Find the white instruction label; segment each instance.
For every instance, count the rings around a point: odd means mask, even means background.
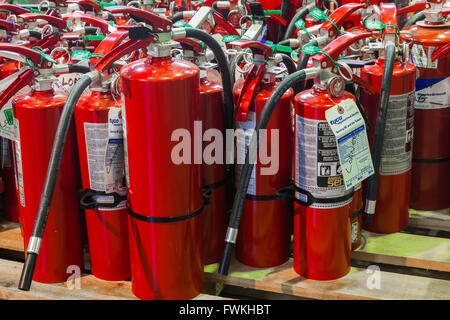
[[[25,207],[25,195],[24,188],[23,169],[22,162],[21,147],[20,134],[19,125],[19,121],[18,119],[14,119],[15,129],[15,134],[16,138],[15,145],[16,156],[17,176],[16,185],[17,185],[19,192],[20,203],[22,207]]]
[[[413,44],[411,50],[411,60],[414,65],[418,67],[425,68],[436,69],[438,65],[438,60],[436,59],[435,61],[431,61],[431,57],[435,47],[431,46],[429,47],[425,50],[423,46],[420,44]]]
[[[324,199],[330,199],[343,197],[352,193],[353,190],[345,190],[344,181],[342,175],[342,169],[339,160],[335,137],[327,121],[304,118],[296,114],[295,156],[295,183],[297,187],[309,191],[315,198]],[[350,203],[352,199],[351,196],[348,200],[337,202],[314,203],[309,207],[314,208],[336,208],[341,207]],[[296,198],[306,202],[306,196],[296,191]]]
[[[395,175],[403,173],[411,169],[412,161],[413,126],[414,116],[414,107],[415,93],[411,92],[403,95],[390,95],[389,100],[388,109],[386,117],[386,122],[380,169],[380,174],[385,175]]]
[[[435,109],[450,108],[450,77],[445,78],[427,79],[420,78],[416,80],[416,96],[415,109]]]
[[[336,137],[338,154],[342,170],[345,187],[347,190],[357,185],[362,181],[372,175],[374,171],[364,120],[355,102],[351,98],[341,102],[335,106],[327,110],[325,114],[331,129]]]
[[[88,159],[88,169],[91,189],[102,192],[106,191],[105,182],[106,170],[105,160],[107,157],[107,153],[109,137],[109,128],[108,123],[84,123],[86,147],[86,151]],[[114,208],[98,208],[102,210],[112,210],[121,209],[126,207],[125,201],[122,201],[119,205]],[[111,172],[112,163],[107,165],[110,165],[109,171]],[[114,171],[110,174],[113,175]]]
[[[236,155],[235,178],[236,187],[237,187],[241,178],[241,174],[243,166],[244,165],[247,152],[247,147],[249,147],[254,130],[256,126],[256,112],[248,112],[247,121],[243,122],[237,121],[235,122],[236,128],[241,130],[236,130]],[[256,168],[254,165],[247,191],[247,194],[256,195]]]
[[[120,108],[110,108],[108,115],[108,137],[107,146],[105,154],[104,179],[106,193],[119,192],[124,189],[123,181],[124,179],[124,159],[123,136],[122,116],[122,112]]]

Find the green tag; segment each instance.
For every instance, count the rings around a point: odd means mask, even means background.
[[[298,56],[298,50],[293,50],[290,55],[291,57],[294,61],[295,62],[297,63],[299,59]]]
[[[29,7],[24,8],[26,9],[33,13],[37,13],[44,14],[44,12],[40,11],[40,10]]]
[[[273,45],[272,48],[277,52],[290,53],[294,50],[288,46],[280,45]]]
[[[190,27],[190,25],[186,22],[182,20],[180,20],[176,22],[172,25],[175,27],[180,27],[178,28],[185,27]]]
[[[83,37],[86,41],[95,40],[100,40],[100,41],[104,39],[105,37],[102,35],[90,35],[86,36],[83,36]]]
[[[226,35],[222,38],[222,42],[226,43],[231,42],[237,40],[241,39],[240,38],[239,36],[233,35]]]
[[[325,20],[327,17],[325,13],[319,9],[317,8],[313,8],[310,12],[309,14],[313,17],[318,20]]]
[[[374,29],[378,30],[383,29],[384,26],[382,22],[380,21],[372,21],[366,20],[365,23],[366,28],[370,29]]]
[[[88,60],[91,58],[92,54],[88,51],[78,50],[76,50],[72,52],[72,60],[76,60],[79,61],[84,60]]]
[[[319,48],[315,46],[310,44],[306,44],[302,49],[301,51],[304,53],[309,55],[313,55],[319,52],[320,50]]]
[[[304,20],[300,19],[296,22],[295,21],[295,25],[297,29],[303,29],[305,28],[305,24]]]
[[[4,112],[5,117],[7,121],[8,125],[13,125],[14,121],[13,117],[13,113],[12,109],[5,109]]]
[[[280,10],[265,10],[264,13],[266,15],[282,15],[282,11]]]

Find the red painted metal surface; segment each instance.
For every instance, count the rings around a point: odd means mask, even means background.
[[[350,223],[351,217],[351,203],[334,208],[313,208],[294,203],[294,269],[300,275],[309,279],[320,280],[331,280],[339,278],[347,274],[350,269],[351,241],[350,237],[351,227]],[[296,116],[311,119],[326,121],[325,111],[346,99],[356,99],[349,93],[345,92],[339,97],[331,97],[326,90],[321,90],[314,87],[299,94],[295,98],[294,103]],[[295,163],[302,161],[295,155]],[[299,169],[295,165],[295,171]]]
[[[91,262],[92,274],[100,279],[112,281],[126,280],[130,278],[130,269],[128,235],[128,214],[126,209],[109,210],[93,209],[85,210],[85,212]],[[78,148],[81,174],[82,186],[83,189],[92,188],[89,175],[88,158],[86,145],[87,143],[85,132],[85,123],[95,123],[99,124],[104,123],[108,124],[108,113],[111,108],[121,108],[116,102],[110,92],[105,92],[93,91],[88,95],[82,96],[77,105],[75,111],[75,122],[78,141]]]
[[[450,160],[435,163],[414,161],[414,159],[441,159],[450,157],[450,146],[447,142],[450,138],[450,107],[434,109],[415,109],[413,160],[410,207],[420,210],[438,210],[450,207],[450,189],[447,184],[450,179]],[[450,42],[450,27],[424,27],[416,25],[406,29],[412,33],[413,37],[409,35],[403,37],[414,44],[422,45],[425,53],[431,47],[438,48]],[[448,53],[437,59],[437,68],[427,68],[417,67],[420,73],[418,81],[448,78],[450,74],[450,54]]]
[[[176,129],[186,129],[193,139],[194,121],[200,120],[199,89],[199,69],[190,62],[174,60],[168,57],[143,59],[125,66],[121,71],[121,80],[123,112],[127,145],[129,181],[128,194],[128,208],[141,215],[155,217],[167,217],[184,215],[199,208],[202,202],[201,166],[192,164],[175,164],[171,157],[172,149],[180,142],[171,140],[172,134]],[[145,222],[129,217],[132,292],[141,299],[189,299],[199,294],[203,288],[203,268],[202,213],[192,218],[183,221],[167,223],[157,223]]]
[[[262,201],[245,199],[236,246],[236,258],[244,264],[256,267],[269,267],[279,265],[287,261],[289,256],[290,228],[292,216],[292,207],[287,201],[277,200]],[[261,175],[261,168],[267,167],[258,160],[255,166],[255,195],[273,195],[280,189],[288,185],[291,178],[292,154],[291,105],[293,92],[290,88],[281,98],[267,125],[267,150],[271,150],[271,143],[279,143],[279,165],[278,172],[273,175]],[[257,92],[254,102],[249,107],[249,112],[256,112],[256,122],[268,98],[277,84],[262,84]],[[273,129],[279,129],[279,141],[271,142],[271,133]],[[237,101],[242,89],[242,85],[235,87],[234,96]]]
[[[204,256],[204,263],[207,264],[219,261],[222,256],[224,244],[226,225],[226,185],[222,183],[219,187],[213,188],[210,197],[210,202],[204,208],[202,213],[203,217],[203,234]],[[217,129],[224,134],[224,116],[223,112],[222,85],[211,80],[205,77],[200,80],[200,109],[202,120],[203,132],[209,129]],[[208,164],[204,163],[202,166],[203,184],[211,185],[219,183],[224,181],[226,176],[224,164]],[[203,142],[204,148],[212,142]]]
[[[78,184],[77,174],[78,168],[76,153],[75,127],[71,126],[68,133],[53,197],[33,278],[34,281],[47,283],[62,282],[66,281],[71,274],[67,269],[70,266],[77,266],[83,272],[83,266],[80,229],[80,213],[77,194]],[[25,198],[25,206],[19,205],[20,219],[23,227],[25,248],[27,245],[31,234],[39,204],[55,135],[61,113],[66,97],[62,96],[54,96],[53,90],[47,91],[34,91],[16,97],[12,102],[15,116],[19,123],[21,159],[23,174],[23,183]],[[16,154],[16,162],[19,167],[19,162]],[[19,145],[15,142],[16,150]]]
[[[371,225],[363,225],[364,229],[374,232],[381,233],[392,233],[400,231],[407,227],[408,223],[410,194],[411,174],[411,169],[399,174],[387,175],[379,174],[376,208]],[[361,69],[361,78],[369,82],[376,94],[372,95],[368,94],[365,90],[361,90],[360,101],[367,113],[371,127],[375,129],[375,125],[378,109],[379,95],[384,66],[384,60],[378,59],[374,65],[366,66]],[[416,70],[415,66],[410,63],[401,64],[395,61],[394,67],[390,95],[400,95],[414,92],[415,88],[415,78]],[[369,141],[372,146],[374,129],[369,134]],[[405,126],[407,121],[407,116],[405,113]]]

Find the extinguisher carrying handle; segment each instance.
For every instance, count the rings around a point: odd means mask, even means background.
[[[110,208],[116,208],[119,204],[127,199],[127,195],[121,195],[117,192],[109,193],[97,191],[90,189],[86,189],[79,192],[80,199],[80,207],[85,210],[91,209]]]
[[[25,14],[20,14],[18,17],[23,19],[24,21],[37,20],[39,19],[47,21],[49,24],[57,28],[61,31],[65,30],[66,26],[66,23],[60,18],[53,16],[45,14],[37,13],[23,13]]]
[[[101,10],[100,6],[97,2],[90,0],[69,0],[65,1],[65,4],[76,4],[80,6],[84,11],[89,11],[89,9],[93,9],[93,10],[97,16]]]
[[[109,34],[100,42],[99,46],[95,49],[94,54],[89,61],[90,64],[97,64],[101,59],[103,57],[106,55],[118,45],[127,38],[128,34],[128,31],[123,30],[119,30]]]
[[[332,13],[329,18],[335,23],[334,25],[328,21],[324,21],[322,25],[319,30],[323,30],[328,32],[328,36],[331,37],[337,36],[339,30],[343,25],[346,19],[354,12],[365,7],[365,4],[350,3],[341,6]]]
[[[147,47],[151,43],[156,41],[157,37],[153,38],[137,39],[132,39],[114,48],[99,61],[95,67],[98,72],[103,72],[111,67],[114,62],[122,57],[139,49]],[[139,26],[135,28],[131,28],[130,31],[136,29],[141,29]],[[143,26],[143,29],[148,29]]]
[[[215,23],[224,29],[229,35],[233,35],[240,36],[240,33],[235,29],[233,25],[232,25],[226,20],[223,17],[219,12],[215,11],[214,10],[213,15]]]
[[[9,33],[14,31],[14,22],[8,20],[0,19],[0,28],[6,30],[8,34]]]
[[[264,55],[266,60],[267,59],[273,55],[274,51],[272,47],[258,41],[242,40],[235,40],[231,42],[230,41],[229,45],[239,47],[243,49],[247,49],[248,48],[255,54],[259,53]]]
[[[8,11],[16,15],[17,15],[28,13],[32,13],[27,9],[16,5],[8,4],[0,4],[0,10],[3,11]]]
[[[104,8],[105,11],[109,11],[113,14],[128,14],[133,17],[134,20],[142,21],[148,24],[152,25],[154,32],[169,32],[172,28],[172,21],[150,12],[143,10],[135,8],[129,7],[120,7],[118,8]]]
[[[31,83],[34,77],[34,71],[27,68],[22,71],[22,73],[18,75],[16,79],[0,94],[0,109],[13,97],[23,88]]]
[[[337,38],[328,44],[323,50],[327,52],[328,56],[322,53],[315,54],[312,59],[319,62],[321,68],[327,68],[332,67],[333,63],[332,59],[333,60],[337,60],[340,54],[346,49],[350,46],[357,41],[370,37],[373,34],[369,32],[354,32],[350,33],[347,33]]]
[[[382,35],[391,34],[397,35],[399,31],[397,27],[396,29],[397,23],[397,11],[395,3],[380,3],[380,20],[382,24],[386,25],[386,27],[382,29]]]
[[[429,4],[425,1],[420,1],[408,6],[401,8],[397,10],[397,16],[400,15],[407,13],[414,12],[422,11],[428,8],[429,6]]]
[[[41,53],[30,48],[20,45],[13,44],[7,43],[0,43],[0,51],[7,51],[19,54],[26,57],[32,62],[35,67],[37,67],[41,65]],[[41,67],[45,68],[46,67],[51,67],[46,63]]]
[[[86,14],[77,13],[77,14],[66,15],[63,17],[63,21],[67,22],[68,21],[74,20],[88,23],[93,26],[99,28],[104,35],[108,34],[110,25],[108,22],[102,19]]]

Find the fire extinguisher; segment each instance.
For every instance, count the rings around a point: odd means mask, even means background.
[[[202,163],[202,184],[211,191],[208,203],[204,206],[202,214],[203,218],[203,235],[204,263],[209,264],[219,261],[223,250],[226,225],[226,186],[227,178],[226,169],[224,163],[225,157],[222,157],[218,162],[208,163]],[[200,43],[194,40],[186,38],[177,40],[181,43],[183,50],[182,58],[193,62],[200,68],[200,111],[202,122],[202,131],[205,133],[212,130],[217,130],[225,137],[225,123],[223,101],[222,95],[223,91],[222,85],[214,75],[214,69],[217,65],[208,61],[213,58],[210,51],[204,49]],[[205,141],[202,148],[206,149],[209,143]]]
[[[129,221],[130,225],[130,244],[132,289],[136,296],[145,299],[184,299],[193,297],[201,292],[203,285],[202,209],[206,199],[202,195],[201,169],[199,165],[184,164],[191,159],[180,160],[171,158],[175,145],[167,141],[180,141],[179,129],[193,136],[194,121],[200,120],[199,97],[199,68],[192,63],[171,59],[170,52],[172,48],[177,43],[169,40],[189,37],[202,41],[213,50],[222,73],[226,108],[233,105],[231,95],[225,92],[231,91],[231,80],[229,71],[225,80],[223,71],[228,69],[226,58],[219,44],[209,35],[203,31],[189,28],[182,28],[171,31],[172,22],[148,12],[133,8],[111,9],[112,13],[127,13],[138,17],[152,26],[152,31],[145,27],[133,28],[129,30],[131,40],[123,46],[119,46],[99,62],[96,70],[103,70],[111,65],[112,61],[139,48],[148,47],[149,58],[133,63],[121,69],[122,115],[124,119],[125,163],[127,180]],[[225,120],[229,125],[230,121],[226,115]],[[184,116],[174,117],[174,113]],[[183,271],[178,267],[184,265]],[[139,109],[134,107],[141,104]],[[128,156],[138,154],[142,156]]]
[[[291,177],[292,136],[291,123],[291,107],[293,95],[293,90],[288,90],[281,98],[276,111],[273,115],[264,135],[267,150],[273,150],[272,144],[277,144],[278,153],[274,156],[278,157],[278,172],[263,173],[269,170],[268,166],[260,161],[255,164],[254,172],[247,192],[242,215],[241,230],[237,238],[236,251],[236,258],[242,263],[256,267],[270,267],[282,264],[289,258],[290,226],[292,204],[279,198],[276,193],[290,183]],[[273,49],[269,46],[257,41],[237,40],[229,43],[230,45],[240,47],[244,50],[251,49],[253,63],[243,82],[235,86],[234,92],[236,108],[235,115],[235,124],[237,141],[236,146],[237,162],[235,172],[235,181],[237,186],[241,177],[241,170],[246,151],[249,146],[250,139],[261,111],[264,105],[278,83],[276,77],[287,71],[277,65],[282,61],[280,55],[275,55]],[[276,130],[278,138],[273,134]]]
[[[331,59],[336,60],[341,52],[357,41],[369,37],[372,33],[347,33],[333,41],[324,49],[327,54],[314,55],[314,68],[305,69],[290,74],[276,87],[264,106],[255,130],[265,129],[270,117],[284,92],[297,82],[310,78],[315,78],[315,88],[299,93],[294,99],[296,123],[295,136],[295,186],[290,190],[295,194],[294,229],[294,268],[297,273],[308,278],[324,280],[336,279],[346,274],[350,268],[350,214],[353,189],[346,190],[341,181],[343,177],[339,171],[340,165],[336,150],[335,139],[325,119],[325,111],[346,99],[357,100],[354,96],[344,91],[344,80],[331,72],[333,67]],[[231,255],[239,228],[244,199],[251,177],[253,166],[248,154],[237,190],[226,238],[226,246],[219,270],[219,274],[227,274],[231,259]],[[251,143],[258,145],[256,134],[253,134]],[[324,168],[320,171],[318,160],[322,163]]]
[[[307,203],[294,203],[294,268],[297,273],[309,279],[324,280],[336,279],[345,275],[350,269],[351,229],[352,203],[358,203],[352,199],[353,189],[346,190],[341,171],[341,164],[338,157],[336,141],[325,117],[325,112],[345,100],[349,99],[356,101],[355,96],[345,91],[345,83],[342,77],[337,76],[330,72],[333,66],[331,59],[337,60],[339,54],[357,41],[369,37],[370,33],[346,33],[330,43],[323,50],[329,55],[317,54],[312,57],[314,66],[321,68],[320,76],[315,78],[313,88],[298,94],[295,98],[295,115],[296,119],[295,144],[295,170],[296,198]]]
[[[4,213],[4,217],[8,220],[14,222],[19,222],[19,208],[18,199],[16,191],[15,174],[15,165],[13,151],[13,145],[12,141],[4,138],[0,138],[1,142],[2,152],[1,164],[2,174],[1,176],[5,191],[2,195]]]
[[[423,11],[425,17],[425,21],[418,21],[414,26],[404,29],[401,35],[401,39],[409,43],[411,61],[417,68],[420,74],[416,81],[416,92],[414,124],[414,142],[412,166],[411,198],[410,203],[411,208],[422,210],[440,210],[450,207],[450,203],[448,182],[450,178],[450,147],[447,142],[450,137],[450,100],[449,96],[450,82],[450,54],[441,50],[442,47],[450,42],[450,26],[446,20],[446,15],[442,7],[444,0],[434,0],[427,3],[427,9]]]
[[[361,78],[372,84],[374,95],[362,87],[360,93],[360,102],[366,108],[371,126],[375,130],[368,136],[372,146],[372,153],[374,161],[375,174],[368,179],[367,183],[364,212],[365,216],[364,229],[379,233],[394,233],[402,230],[408,226],[410,192],[414,107],[414,97],[416,70],[415,66],[404,59],[398,59],[397,51],[398,43],[398,28],[396,24],[396,9],[394,4],[380,3],[381,14],[382,42],[375,46],[379,51],[380,58],[376,59],[374,65],[365,66],[361,71]]]
[[[19,191],[19,211],[24,233],[24,242],[29,244],[27,255],[42,244],[42,254],[37,261],[34,281],[49,283],[67,281],[69,267],[74,266],[81,272],[83,268],[81,248],[79,212],[77,193],[77,165],[76,161],[74,132],[72,127],[69,133],[67,146],[62,154],[63,160],[63,166],[55,187],[55,198],[47,224],[48,228],[46,234],[42,240],[38,240],[30,235],[33,226],[46,173],[46,165],[48,161],[58,120],[66,98],[62,96],[55,96],[52,89],[52,83],[55,79],[52,64],[43,53],[22,46],[9,44],[0,44],[0,51],[6,51],[15,53],[25,56],[32,64],[32,68],[25,67],[13,84],[0,94],[0,105],[4,104],[22,88],[33,82],[32,91],[21,95],[13,99],[12,104],[14,112],[16,132],[15,152],[17,171],[17,183]]]
[[[80,205],[85,211],[92,274],[100,279],[112,281],[125,280],[130,279],[130,265],[128,241],[128,217],[126,207],[126,190],[124,183],[123,137],[121,107],[120,103],[112,94],[113,78],[109,75],[105,75],[102,80],[91,85],[91,93],[81,97],[75,108],[75,121],[83,191],[81,193]],[[101,43],[95,52],[105,54],[125,39],[129,33],[125,31],[118,31],[108,35]],[[94,57],[90,61],[90,65],[98,62],[99,58]]]

